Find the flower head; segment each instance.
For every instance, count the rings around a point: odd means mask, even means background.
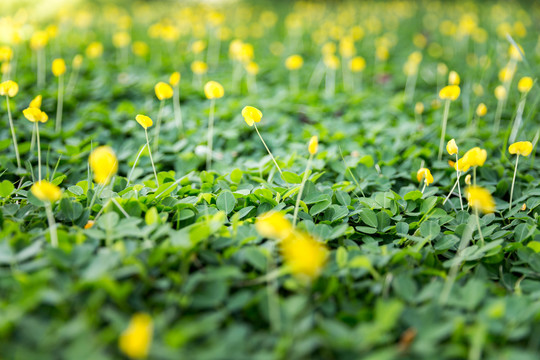
[[[204,89],[205,96],[209,99],[215,99],[220,98],[224,96],[224,90],[223,86],[219,83],[215,81],[210,81],[205,84]]]
[[[459,85],[460,83],[460,78],[459,74],[455,71],[450,71],[448,78],[448,81],[450,85]]]
[[[471,174],[467,174],[465,177],[465,180],[464,180],[467,185],[470,185],[471,183]]]
[[[151,345],[153,334],[153,325],[152,318],[147,313],[138,313],[133,315],[127,329],[120,335],[119,342],[119,349],[125,354],[133,359],[142,359],[147,357]]]
[[[181,76],[180,72],[176,71],[172,73],[169,78],[169,83],[171,86],[175,86],[180,82]]]
[[[197,60],[191,63],[191,69],[194,74],[200,75],[205,74],[208,70],[208,66],[205,62]]]
[[[161,101],[163,100],[170,99],[173,95],[173,91],[172,87],[168,84],[164,82],[158,82],[155,86],[154,88],[156,97]]]
[[[355,56],[357,57],[352,58],[349,63],[349,67],[352,72],[361,72],[365,69],[366,65],[366,62],[364,58],[360,56]]]
[[[32,122],[40,122],[44,123],[48,120],[48,116],[47,114],[36,107],[30,107],[24,110],[23,109],[23,114],[27,120],[28,120]]]
[[[42,104],[42,95],[38,95],[30,102],[29,107],[32,108],[36,108],[40,109]]]
[[[494,93],[497,100],[501,101],[505,99],[507,95],[507,93],[506,88],[502,85],[500,85],[495,88]]]
[[[19,89],[19,87],[17,83],[11,80],[8,80],[1,83],[0,84],[0,96],[14,97],[18,93]]]
[[[522,60],[522,54],[524,54],[524,51],[522,47],[518,43],[517,48],[512,43],[509,47],[508,53],[512,59],[520,61]]]
[[[83,56],[80,54],[76,54],[73,58],[72,63],[72,67],[75,69],[79,69],[81,66],[83,62]]]
[[[476,110],[476,114],[478,117],[482,117],[486,115],[487,111],[487,108],[485,104],[484,103],[481,103],[477,106]]]
[[[263,115],[261,111],[254,107],[250,106],[245,106],[242,110],[242,115],[245,121],[249,126],[253,126],[254,123],[257,123],[261,121]]]
[[[466,158],[465,157],[460,158],[454,165],[455,170],[458,171],[465,172],[470,168],[470,164],[468,163]]]
[[[449,85],[442,88],[439,93],[439,97],[443,100],[449,100],[454,101],[459,97],[460,93],[460,87],[457,85]]]
[[[485,162],[487,157],[487,153],[485,149],[482,149],[478,147],[474,147],[465,153],[463,160],[465,164],[471,167],[479,166],[483,166]]]
[[[495,210],[495,204],[494,200],[489,192],[485,189],[479,186],[468,186],[465,190],[465,194],[470,206],[474,209],[478,210],[484,213],[493,213]]]
[[[509,153],[511,154],[515,154],[527,157],[528,156],[529,156],[532,151],[533,147],[532,143],[528,141],[522,141],[520,142],[516,142],[510,145],[509,148]]]
[[[37,31],[32,34],[32,35],[30,39],[30,47],[34,50],[38,50],[43,48],[47,45],[49,37],[46,31]]]
[[[86,50],[86,54],[88,58],[93,58],[91,59],[97,58],[102,56],[104,48],[102,43],[95,41],[94,41],[87,46]]]
[[[425,168],[420,168],[417,172],[417,179],[420,183],[423,180],[425,180],[426,185],[429,186],[432,182],[433,184],[434,179],[429,169]]]
[[[421,102],[416,102],[414,110],[415,114],[421,115],[424,111],[424,104]]]
[[[300,69],[303,65],[303,60],[302,56],[298,55],[291,55],[286,59],[285,64],[286,68],[289,70],[296,70]]]
[[[311,280],[319,276],[327,260],[328,255],[328,251],[324,244],[315,239],[309,235],[304,233],[295,231],[292,235],[281,242],[281,252],[285,262],[295,276]]]
[[[533,79],[530,77],[526,76],[521,78],[518,83],[518,90],[522,93],[528,93],[531,89],[533,85]]]
[[[105,185],[109,183],[111,179],[116,173],[118,169],[118,162],[115,154],[112,149],[108,146],[101,146],[97,148],[90,154],[89,161],[90,166],[94,174],[94,179],[98,184]]]
[[[52,67],[52,71],[55,77],[58,77],[62,75],[66,72],[66,65],[64,59],[60,58],[56,58],[58,59],[53,60]]]
[[[323,61],[326,67],[330,69],[335,70],[339,68],[339,66],[340,62],[338,57],[332,54],[330,55],[326,55],[323,59]]]
[[[318,149],[318,137],[315,135],[311,137],[308,146],[308,150],[311,155],[315,155],[317,153]]]
[[[446,148],[447,152],[451,155],[455,155],[458,151],[458,147],[455,141],[455,139],[452,139],[447,143]]]
[[[151,118],[145,115],[139,114],[136,116],[136,120],[145,130],[153,125],[153,122]]]
[[[282,213],[274,211],[272,211],[262,215],[258,217],[255,223],[255,227],[258,233],[262,236],[267,238],[278,239],[284,239],[291,235],[293,231],[293,227],[290,221],[286,219]]]
[[[35,197],[42,201],[54,202],[60,199],[62,193],[61,189],[57,186],[45,180],[41,180],[33,185],[30,190]]]
[[[121,31],[114,34],[112,39],[113,45],[117,48],[123,48],[129,45],[131,41],[131,37],[128,33],[124,31]]]

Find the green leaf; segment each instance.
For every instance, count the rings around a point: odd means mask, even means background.
[[[336,252],[336,262],[338,266],[338,267],[342,268],[346,267],[348,258],[348,254],[347,250],[343,247],[339,247]]]
[[[223,211],[227,214],[228,214],[233,211],[234,208],[236,204],[236,200],[234,196],[230,191],[226,190],[225,189],[218,197],[216,201],[217,208],[222,211]]]
[[[377,228],[378,224],[377,216],[376,215],[374,211],[368,208],[363,208],[360,213],[360,217],[365,224],[374,228]]]
[[[440,227],[437,222],[433,221],[426,221],[422,223],[420,227],[420,231],[421,235],[427,238],[431,239],[435,239],[440,232]]]
[[[0,183],[0,197],[6,198],[10,196],[14,190],[15,188],[13,184],[10,181],[6,180],[5,180]]]
[[[411,191],[406,194],[405,193],[404,200],[408,201],[409,200],[410,200],[414,201],[420,199],[423,195],[421,191],[415,190],[413,191]]]
[[[302,177],[292,172],[288,171],[283,171],[282,176],[283,180],[284,180],[289,183],[294,184],[300,184],[302,181]]]

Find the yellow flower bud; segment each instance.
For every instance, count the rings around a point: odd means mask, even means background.
[[[150,349],[153,335],[153,324],[152,319],[148,314],[142,313],[138,313],[133,315],[127,329],[120,335],[118,347],[121,351],[129,357],[133,359],[142,359],[147,357]]]
[[[163,82],[158,82],[155,86],[154,88],[156,97],[161,101],[163,100],[170,99],[173,95],[173,91],[172,87],[168,84]]]
[[[132,45],[132,52],[137,56],[143,58],[149,53],[149,45],[142,41],[135,41]]]
[[[292,55],[287,58],[285,62],[285,65],[288,70],[296,70],[300,69],[303,65],[303,58],[299,55]]]
[[[366,62],[364,58],[360,56],[355,56],[357,57],[352,58],[349,63],[349,67],[352,72],[361,72],[365,69],[366,65]]]
[[[497,100],[501,101],[505,99],[507,95],[507,93],[506,88],[502,85],[500,85],[495,88],[494,93]]]
[[[512,43],[509,47],[509,48],[508,52],[511,58],[515,60],[520,61],[522,60],[522,55],[520,54],[524,54],[524,51],[522,47],[518,43],[518,48],[516,48]],[[519,51],[518,49],[519,47]]]
[[[88,58],[90,58],[94,59],[102,56],[104,48],[102,43],[96,41],[89,44],[86,49],[86,54]]]
[[[92,170],[94,174],[94,179],[98,184],[105,185],[109,183],[111,179],[116,173],[118,169],[118,162],[116,156],[113,151],[109,146],[101,146],[95,149],[94,149],[89,158],[89,163]]]
[[[251,61],[245,65],[245,69],[249,75],[257,75],[259,72],[259,68],[258,64],[252,61]]]
[[[8,80],[1,83],[0,84],[0,96],[3,96],[12,97],[16,96],[19,90],[19,87],[17,83],[11,80]]]
[[[459,85],[460,83],[460,78],[459,74],[455,71],[450,71],[448,78],[448,81],[450,85]]]
[[[511,154],[515,154],[527,157],[528,156],[529,156],[532,151],[533,147],[532,143],[528,141],[522,141],[520,142],[516,142],[510,145],[509,148],[509,153]]]
[[[527,76],[521,78],[518,83],[518,90],[522,93],[528,93],[531,89],[534,83],[532,78]]]
[[[224,96],[224,90],[223,86],[219,83],[215,81],[210,81],[205,84],[204,89],[205,96],[209,99],[215,99],[220,98]]]
[[[456,85],[448,85],[441,89],[439,93],[439,97],[443,100],[449,100],[454,101],[459,97],[460,93],[460,87]]]
[[[426,185],[429,186],[432,182],[433,184],[434,179],[429,169],[425,168],[420,168],[417,172],[417,179],[420,183],[423,180],[425,180]]]
[[[201,75],[206,73],[208,69],[208,65],[205,62],[197,60],[198,61],[194,61],[191,65],[191,68],[192,72],[198,75]]]
[[[487,111],[487,108],[485,104],[484,103],[480,103],[477,107],[476,109],[476,113],[478,117],[482,117],[486,115]]]
[[[37,31],[31,36],[30,43],[30,47],[34,50],[39,50],[43,48],[47,45],[49,37],[46,31]]]
[[[32,194],[37,198],[42,201],[48,201],[52,203],[60,199],[62,194],[61,189],[57,186],[47,181],[43,180],[34,184],[30,189]]]
[[[472,184],[471,183],[471,174],[467,174],[465,177],[465,183],[468,185]]]
[[[66,72],[66,66],[65,61],[61,58],[56,58],[58,59],[54,59],[52,65],[52,71],[55,77],[58,77],[62,75]]]
[[[323,61],[326,67],[330,69],[335,70],[339,68],[340,61],[338,57],[334,55],[328,55],[323,58]]]
[[[181,78],[181,74],[177,71],[176,71],[171,74],[169,79],[169,83],[171,86],[175,86],[180,82]]]
[[[424,104],[421,102],[417,102],[415,105],[415,106],[414,110],[416,114],[421,115],[424,111]]]
[[[317,153],[318,147],[318,137],[316,136],[312,136],[309,142],[308,146],[308,150],[311,155],[315,155]]]
[[[145,115],[139,114],[136,116],[136,120],[145,130],[153,125],[153,122],[151,118]]]
[[[253,126],[254,123],[257,123],[261,121],[263,115],[261,111],[254,107],[250,106],[245,106],[241,112],[243,117],[245,121],[249,126]]]
[[[450,156],[451,155],[455,155],[458,151],[458,147],[455,141],[455,139],[451,139],[450,142],[449,140],[446,146],[446,149]]]

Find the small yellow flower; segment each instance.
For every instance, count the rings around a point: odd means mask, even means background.
[[[10,62],[13,56],[13,51],[11,47],[7,46],[0,46],[0,62]]]
[[[112,39],[113,45],[117,48],[123,48],[127,46],[131,43],[131,37],[127,32],[123,31],[114,34]]]
[[[210,81],[205,84],[204,89],[205,96],[209,99],[215,99],[220,98],[224,96],[224,90],[223,86],[219,83],[215,81]]]
[[[500,81],[504,83],[511,80],[512,79],[514,75],[514,71],[513,71],[508,67],[503,67],[499,72],[498,76]]]
[[[191,46],[191,50],[192,50],[194,54],[198,54],[205,50],[206,46],[206,45],[205,41],[201,40],[196,40],[198,41],[193,42]]]
[[[29,107],[31,108],[35,108],[40,109],[42,104],[42,95],[38,95],[30,102]]]
[[[155,89],[154,87],[156,97],[161,101],[162,100],[170,99],[173,95],[173,91],[172,87],[168,84],[164,82],[159,82],[155,85]]]
[[[205,74],[208,70],[208,66],[205,62],[197,60],[197,61],[192,62],[191,67],[192,72],[198,75],[200,75]]]
[[[281,252],[286,264],[294,275],[301,278],[305,278],[312,280],[319,276],[327,260],[328,252],[326,246],[309,235],[295,231],[292,235],[281,242]]]
[[[465,178],[465,183],[468,185],[472,184],[471,183],[471,174],[467,174]]]
[[[34,50],[38,50],[43,48],[47,45],[49,37],[46,31],[37,31],[32,34],[30,41],[30,47]]]
[[[349,67],[352,72],[361,72],[365,69],[366,65],[366,62],[364,58],[360,56],[355,56],[357,57],[352,58],[349,63]]]
[[[262,236],[267,238],[278,239],[284,239],[290,236],[293,231],[293,227],[291,223],[285,217],[282,213],[273,211],[264,214],[258,217],[255,223],[255,227],[258,233]]]
[[[446,146],[446,149],[450,156],[451,155],[455,155],[458,151],[458,147],[455,141],[455,139],[451,139],[450,142],[449,140]]]
[[[115,154],[112,149],[108,146],[101,146],[97,148],[90,154],[89,161],[90,166],[94,174],[94,179],[98,184],[105,185],[109,183],[111,179],[116,173],[118,169],[118,162]]]
[[[433,184],[434,179],[429,169],[425,168],[420,168],[417,172],[417,179],[420,183],[423,180],[425,180],[426,185],[429,186],[432,182]]]
[[[83,56],[80,54],[78,54],[74,56],[72,61],[72,65],[74,69],[79,69],[81,66],[83,62]]]
[[[507,93],[506,88],[502,85],[500,85],[495,88],[494,93],[497,100],[501,101],[505,99],[507,95]]]
[[[439,97],[443,100],[449,100],[454,101],[459,97],[460,93],[460,87],[456,85],[448,85],[441,89],[439,93]]]
[[[485,149],[482,149],[478,147],[475,147],[466,152],[463,158],[465,163],[471,167],[479,166],[483,166],[485,162],[487,157],[487,153]]]
[[[311,155],[315,155],[317,153],[318,149],[318,137],[316,136],[312,136],[309,142],[308,146],[308,150]]]
[[[12,97],[16,96],[19,90],[19,87],[17,83],[11,80],[8,80],[1,83],[0,84],[0,96],[3,96]]]
[[[132,45],[132,52],[137,56],[143,58],[149,53],[149,48],[148,44],[142,41],[135,41]]]
[[[286,68],[289,70],[296,70],[300,69],[303,65],[303,60],[302,56],[298,55],[291,55],[286,59],[285,64]]]
[[[533,85],[533,79],[530,77],[526,76],[521,78],[518,83],[518,90],[522,93],[528,93],[531,89]]]
[[[119,342],[119,349],[125,354],[132,359],[143,359],[147,357],[151,346],[153,334],[153,322],[151,316],[145,313],[138,313],[133,315],[127,329],[120,335]]]
[[[528,141],[522,141],[520,142],[516,142],[510,145],[509,148],[509,153],[511,154],[515,154],[527,157],[528,156],[529,156],[532,151],[533,147],[532,143]]]
[[[424,111],[424,104],[421,102],[417,102],[415,105],[414,111],[417,115],[421,115]]]
[[[145,130],[153,125],[153,122],[151,118],[145,115],[139,114],[136,116],[136,120]]]
[[[181,78],[181,76],[180,72],[176,71],[172,73],[169,78],[169,84],[174,87],[175,86],[180,82]]]
[[[250,106],[245,106],[242,110],[242,115],[245,121],[249,126],[253,126],[254,123],[257,123],[261,121],[263,115],[261,111],[254,107]]]
[[[44,123],[47,122],[48,118],[47,114],[39,109],[39,108],[34,107],[30,107],[24,110],[23,109],[23,114],[27,120],[28,120],[32,122],[40,122]]]
[[[61,58],[56,58],[58,59],[54,59],[52,63],[52,71],[55,77],[58,77],[62,75],[66,72],[66,66],[65,61]]]
[[[62,193],[61,189],[57,186],[47,181],[43,180],[34,184],[30,189],[33,195],[40,200],[43,201],[55,202],[61,198]]]
[[[518,43],[519,51],[512,43],[509,47],[508,53],[512,59],[520,61],[522,60],[522,52],[524,55],[524,51],[522,47]]]
[[[252,61],[250,61],[245,65],[245,69],[248,74],[253,75],[257,75],[259,72],[259,65],[256,63]]]
[[[92,228],[95,223],[96,222],[92,220],[88,220],[87,224],[85,224],[84,229],[88,229]]]
[[[482,117],[486,115],[487,111],[487,108],[485,104],[484,103],[481,103],[477,106],[476,110],[476,114],[478,117]]]
[[[94,41],[87,46],[86,50],[86,54],[88,58],[90,58],[94,59],[102,56],[104,50],[103,45],[102,43],[95,41]]]
[[[339,66],[340,62],[338,57],[334,55],[328,55],[323,58],[323,61],[326,67],[330,69],[335,70],[339,68]]]
[[[470,206],[475,209],[484,213],[493,213],[495,210],[495,204],[494,200],[489,192],[485,189],[479,186],[468,186],[465,190],[465,194]]]
[[[470,168],[470,164],[468,163],[466,157],[465,159],[465,156],[461,158],[454,164],[454,168],[458,171],[465,172]]]
[[[450,71],[448,78],[448,81],[450,85],[459,85],[460,83],[460,78],[459,74],[455,71]]]

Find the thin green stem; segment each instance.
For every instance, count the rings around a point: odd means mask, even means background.
[[[214,121],[215,103],[215,99],[211,99],[210,107],[209,120],[207,138],[207,156],[206,165],[207,171],[210,171],[211,167],[212,158],[213,144],[213,133]]]
[[[158,116],[156,124],[156,128],[154,138],[154,150],[157,151],[158,149],[158,147],[160,132],[162,117],[162,113],[164,105],[165,100],[161,100],[160,102],[160,106],[158,114]]]
[[[126,188],[130,183],[130,179],[131,181],[132,174],[141,155],[144,150],[147,146],[149,147],[148,141],[141,149],[137,155],[136,159],[128,177],[127,182]]]
[[[175,118],[177,129],[180,133],[183,133],[183,122],[181,108],[180,102],[179,85],[177,85],[174,90],[173,95],[173,107]]]
[[[37,138],[37,142],[38,160],[38,178],[40,182],[42,178],[41,165],[41,157],[40,140],[39,127],[39,123],[37,120],[35,123],[36,134]]]
[[[462,197],[460,186],[460,173],[459,168],[456,168],[457,177],[457,181],[459,197],[460,202],[461,210],[463,210],[463,206]],[[456,164],[460,163],[459,162],[458,152],[457,154],[456,152]]]
[[[483,247],[485,243],[481,229],[480,223],[479,220],[479,213],[477,208],[475,208],[476,221],[478,230],[479,231],[479,235],[481,240],[481,246]]]
[[[519,154],[517,154],[515,167],[513,177],[511,189],[509,205],[509,211],[511,210],[512,204],[513,194],[515,182],[517,171],[519,158]]]
[[[61,132],[62,130],[62,122],[63,106],[63,102],[64,80],[64,76],[60,75],[58,79],[59,83],[58,88],[57,109],[56,118],[56,132]]]
[[[449,113],[450,101],[448,98],[445,102],[444,110],[442,127],[441,134],[439,149],[438,158],[439,161],[442,160],[442,156],[446,131],[448,115]]]
[[[57,233],[56,224],[52,210],[52,206],[50,202],[49,201],[45,201],[45,205],[46,213],[49,225],[51,244],[54,247],[58,247],[58,240]]]
[[[309,174],[310,169],[313,156],[311,153],[310,156],[308,160],[304,174],[298,193],[295,206],[293,218],[293,225],[295,228],[297,219],[300,204],[301,198],[306,181]]]
[[[159,186],[158,178],[154,163],[150,147],[149,142],[148,133],[146,127],[145,129],[145,134],[147,143],[148,151],[149,149],[149,154],[153,170],[155,177],[156,183],[156,187],[160,187]]]
[[[263,144],[277,168],[280,174],[282,175],[282,171],[279,166],[276,160],[263,139],[257,127],[256,123],[253,124],[257,133]]]
[[[16,158],[18,168],[20,168],[21,164],[19,152],[16,136],[12,118],[10,107],[9,97],[6,94],[6,102],[7,106],[8,116],[13,142]]]
[[[503,100],[499,100],[497,104],[497,108],[496,109],[494,125],[493,130],[493,134],[499,133],[498,132],[499,130],[501,117],[503,108],[504,102]]]

